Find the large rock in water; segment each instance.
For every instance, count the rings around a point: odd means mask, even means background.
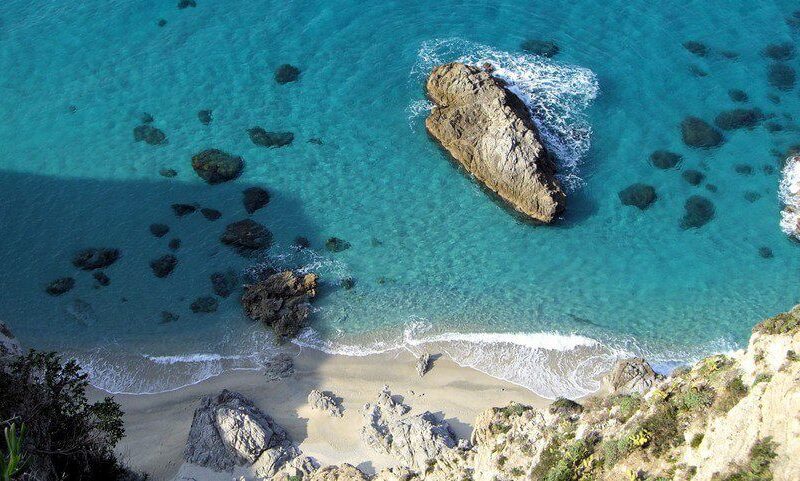
[[[192,166],[197,175],[209,184],[217,184],[233,180],[240,175],[244,167],[244,163],[241,157],[233,155],[218,149],[207,149],[197,154],[192,157]]]
[[[294,337],[307,323],[308,316],[310,312],[310,299],[316,296],[317,278],[316,274],[311,273],[303,275],[288,270],[270,275],[264,280],[255,284],[245,286],[245,291],[242,297],[241,302],[245,312],[251,319],[263,322],[272,327],[279,338]]]
[[[184,457],[188,462],[220,471],[229,471],[236,465],[247,465],[252,464],[266,453],[270,456],[280,452],[287,462],[298,455],[299,451],[289,440],[285,431],[268,416],[262,412],[249,400],[239,393],[223,390],[218,395],[204,397],[195,412],[184,453]]]
[[[505,83],[479,68],[455,62],[435,67],[427,81],[427,93],[435,105],[426,121],[427,130],[444,146],[457,161],[479,181],[524,214],[540,222],[549,223],[564,211],[566,196],[556,177],[556,165],[546,149],[524,103],[508,89]]]

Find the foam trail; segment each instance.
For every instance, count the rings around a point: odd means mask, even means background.
[[[779,199],[785,207],[781,212],[780,228],[786,234],[800,239],[800,197],[800,156],[794,156],[787,159],[786,164],[782,172],[782,176],[779,188]]]
[[[511,90],[525,102],[546,146],[556,155],[561,172],[559,176],[567,188],[575,188],[581,185],[578,168],[590,147],[591,127],[584,113],[599,93],[599,85],[595,74],[586,68],[560,64],[544,57],[526,54],[500,51],[484,45],[459,39],[440,39],[423,43],[418,54],[418,59],[411,72],[413,82],[422,82],[434,66],[451,61],[457,61],[474,65],[481,65],[487,62],[495,66],[494,75],[508,82]],[[426,111],[425,104],[417,99],[407,108],[410,123]]]

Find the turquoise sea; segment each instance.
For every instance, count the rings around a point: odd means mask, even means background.
[[[95,385],[114,392],[150,392],[176,388],[231,368],[251,368],[277,349],[268,331],[243,317],[236,293],[221,299],[215,313],[193,313],[189,306],[198,297],[212,295],[211,273],[232,270],[240,276],[269,264],[318,271],[323,284],[315,306],[313,327],[297,343],[353,356],[398,347],[447,353],[458,362],[523,385],[545,396],[582,394],[597,388],[597,376],[619,356],[640,353],[664,369],[708,353],[742,347],[754,322],[799,302],[800,247],[780,230],[778,187],[781,164],[791,146],[800,143],[800,92],[788,74],[800,66],[794,51],[800,37],[800,15],[796,1],[691,0],[687,1],[339,1],[196,0],[196,5],[178,9],[177,0],[85,0],[74,2],[4,0],[0,5],[0,293],[0,316],[28,346],[61,350],[80,359]],[[425,131],[424,77],[435,63],[492,61],[526,99],[558,160],[569,194],[567,213],[556,225],[543,227],[523,222],[457,169]],[[244,259],[218,241],[227,223],[246,218],[241,191],[253,185],[269,190],[270,204],[249,216],[271,229],[276,243],[262,259]],[[724,131],[724,144],[712,149],[689,148],[681,140],[680,122],[691,115],[712,123],[722,111],[758,107],[765,116],[753,127]],[[208,186],[191,170],[191,156],[210,147],[244,157],[245,172],[234,182]],[[111,281],[106,287],[70,262],[76,251],[87,247],[118,248],[122,256],[104,272]],[[681,229],[685,202],[695,194],[713,202],[714,218],[700,228]],[[621,204],[618,192],[636,182],[654,186],[658,198],[646,211]],[[246,130],[256,127],[295,134],[292,144],[273,149],[253,144]],[[133,132],[147,113],[166,139],[160,146],[135,141]],[[211,222],[197,212],[178,218],[169,207],[177,202],[219,209],[223,217]],[[179,263],[167,278],[155,277],[149,262],[172,251]],[[681,154],[681,164],[666,170],[654,167],[649,156],[659,149]],[[552,58],[525,52],[523,41],[554,41],[560,51]],[[58,297],[44,292],[51,280],[72,276],[75,287]],[[301,73],[295,82],[277,83],[274,72],[282,63],[296,65]],[[325,240],[335,235],[352,246],[336,254],[325,249]],[[312,249],[301,252],[291,246],[297,235],[309,238]],[[169,225],[169,233],[158,239],[148,229],[153,222]],[[688,169],[703,173],[696,187],[683,178]],[[198,120],[200,110],[212,110],[208,126]],[[733,89],[745,91],[748,101],[734,102]],[[348,276],[356,281],[352,290],[339,285]],[[166,310],[178,319],[164,323],[161,312]],[[181,245],[174,253],[167,244],[178,237]],[[769,81],[776,62],[783,75]]]

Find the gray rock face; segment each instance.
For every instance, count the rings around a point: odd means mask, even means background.
[[[392,456],[405,466],[424,471],[428,462],[445,450],[455,448],[457,442],[448,424],[427,411],[416,415],[406,416],[410,408],[406,405],[393,400],[388,387],[384,387],[375,403],[369,403],[362,407],[366,425],[362,428],[362,441],[375,450]]]
[[[188,462],[220,471],[232,470],[235,465],[250,465],[263,456],[275,457],[275,461],[269,464],[282,464],[296,457],[299,453],[297,449],[289,440],[285,431],[257,408],[254,404],[239,393],[223,390],[218,395],[205,397],[195,412],[184,454],[185,458]]]
[[[458,162],[480,182],[524,214],[537,221],[550,223],[565,210],[566,196],[556,177],[556,166],[544,145],[524,103],[508,89],[503,81],[478,68],[460,63],[450,63],[434,68],[427,81],[427,93],[435,105],[426,121],[427,129]]]
[[[0,360],[11,357],[22,355],[22,350],[19,341],[14,336],[10,329],[2,322],[0,322]]]
[[[643,394],[647,392],[660,377],[643,358],[633,358],[618,361],[611,373],[604,377],[602,382],[605,389],[611,394],[628,395],[636,393]]]
[[[306,324],[310,309],[310,301],[316,294],[317,278],[316,274],[311,273],[303,275],[288,270],[270,275],[265,280],[254,284],[245,286],[245,291],[242,297],[241,302],[246,314],[252,319],[263,322],[272,327],[279,338],[294,337]]]
[[[294,374],[294,365],[293,358],[288,354],[284,353],[280,353],[264,363],[265,375],[268,381],[272,381],[287,378]]]
[[[326,413],[334,417],[342,417],[342,409],[341,407],[332,394],[324,392],[315,388],[308,394],[308,401],[312,408]]]

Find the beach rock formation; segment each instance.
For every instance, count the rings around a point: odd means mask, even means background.
[[[643,394],[647,392],[660,377],[656,374],[647,361],[642,358],[632,358],[618,361],[615,365],[611,373],[604,377],[602,382],[604,388],[609,394],[616,395],[622,395]]]
[[[247,316],[254,320],[262,322],[272,327],[279,339],[296,336],[301,329],[307,326],[311,299],[316,296],[317,275],[312,273],[302,274],[288,270],[270,275],[266,279],[255,284],[246,285],[241,302]]]
[[[315,388],[308,394],[308,402],[313,409],[324,412],[333,417],[343,417],[342,408],[334,396],[330,393],[324,392]]]
[[[366,404],[362,410],[365,422],[362,432],[362,441],[375,450],[392,456],[405,466],[421,470],[426,469],[428,462],[440,455],[443,451],[455,448],[457,442],[447,422],[438,419],[428,411],[416,415],[406,416],[410,408],[406,405],[394,400],[387,386],[380,392],[376,402]]]
[[[261,411],[249,400],[239,393],[223,390],[218,395],[204,397],[195,412],[184,452],[185,461],[219,471],[230,471],[236,466],[252,465],[258,461],[263,474],[271,475],[276,473],[287,463],[297,457],[300,453],[296,446],[291,443],[286,432],[269,417]]]
[[[212,185],[233,180],[240,175],[244,167],[244,163],[241,157],[238,157],[218,149],[207,149],[197,154],[192,157],[192,166],[196,174],[203,180]]]
[[[266,380],[271,381],[288,378],[293,375],[295,371],[293,357],[286,353],[279,353],[264,363],[263,367]]]
[[[415,368],[419,376],[422,377],[430,370],[432,361],[431,357],[429,353],[424,353],[418,357],[417,362]]]
[[[456,62],[435,67],[428,78],[426,86],[428,95],[435,105],[426,121],[426,129],[463,167],[482,184],[524,214],[537,221],[547,223],[554,221],[564,210],[567,196],[556,178],[556,164],[547,151],[524,103],[509,90],[505,82],[476,67]]]

